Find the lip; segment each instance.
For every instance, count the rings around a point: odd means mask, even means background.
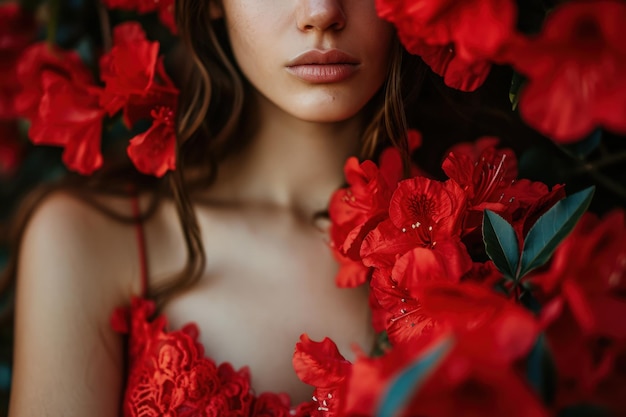
[[[286,64],[286,69],[289,73],[306,82],[313,83],[333,83],[340,82],[352,76],[358,69],[360,62],[354,57],[347,53],[337,49],[331,49],[329,50],[313,50],[307,51],[297,56]]]

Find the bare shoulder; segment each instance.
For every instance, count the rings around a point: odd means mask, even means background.
[[[110,295],[122,301],[139,286],[139,268],[137,244],[134,225],[118,221],[77,196],[67,192],[60,191],[51,195],[38,207],[26,228],[20,248],[19,265],[19,273],[26,280],[34,279],[41,284],[54,280],[57,285],[61,280],[68,286],[89,293],[95,291],[99,293],[99,298]],[[99,201],[103,207],[132,218],[131,198],[103,197]],[[49,273],[38,274],[45,271]]]
[[[139,265],[133,225],[119,222],[78,198],[66,192],[57,192],[47,198],[36,210],[26,227],[19,251],[16,297],[14,372],[10,416],[41,415],[77,415],[115,416],[119,410],[120,393],[123,382],[123,353],[121,337],[110,328],[109,319],[115,307],[127,303],[131,294],[139,289]],[[129,199],[112,199],[104,203],[118,210],[127,205],[126,213],[132,214]]]

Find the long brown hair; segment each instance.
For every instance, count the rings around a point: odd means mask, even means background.
[[[211,0],[176,0],[176,15],[180,38],[189,57],[188,66],[183,72],[184,85],[182,89],[177,124],[177,169],[166,176],[162,182],[132,174],[127,168],[109,169],[91,178],[77,180],[73,177],[55,186],[42,187],[24,201],[20,218],[15,223],[13,238],[15,246],[2,281],[3,291],[14,283],[17,264],[17,248],[27,222],[37,205],[50,193],[59,188],[67,189],[115,219],[124,222],[133,222],[138,219],[110,211],[93,197],[93,191],[128,195],[130,182],[135,193],[147,188],[153,197],[149,206],[142,215],[142,219],[150,216],[162,198],[169,197],[174,201],[183,233],[188,255],[185,267],[171,279],[149,289],[149,295],[160,307],[175,294],[194,285],[201,278],[205,264],[205,255],[197,219],[193,208],[195,193],[214,183],[219,162],[232,152],[246,145],[237,136],[237,127],[242,117],[245,101],[246,83],[236,64],[231,51],[223,19],[211,20],[209,8]],[[407,171],[410,159],[406,135],[407,129],[406,108],[418,95],[426,70],[421,60],[407,53],[394,38],[394,47],[385,84],[364,110],[369,113],[371,122],[363,129],[360,158],[365,159],[373,158],[383,146],[394,145],[400,152]]]

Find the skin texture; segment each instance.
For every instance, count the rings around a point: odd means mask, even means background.
[[[338,267],[327,247],[325,224],[312,224],[313,214],[326,209],[331,193],[343,184],[342,163],[359,148],[358,138],[364,122],[361,110],[384,82],[391,29],[375,17],[374,0],[225,0],[220,13],[226,18],[235,53],[243,71],[255,88],[248,106],[255,114],[250,145],[220,165],[218,180],[204,196],[210,203],[195,207],[207,255],[207,266],[202,280],[190,290],[174,298],[164,309],[172,330],[196,321],[206,353],[218,362],[229,361],[236,367],[248,365],[253,376],[252,384],[257,394],[267,390],[290,393],[294,402],[309,399],[313,389],[298,381],[290,362],[299,334],[306,332],[316,341],[327,335],[335,340],[343,354],[350,358],[353,343],[368,351],[374,339],[369,320],[366,289],[337,289],[332,281]],[[42,204],[28,226],[21,247],[17,294],[14,378],[9,416],[118,416],[123,382],[123,348],[121,338],[108,327],[113,308],[128,304],[131,295],[140,293],[139,258],[133,227],[116,222],[75,198],[59,193]],[[151,286],[168,279],[183,267],[186,255],[182,235],[172,202],[165,202],[144,226]],[[293,77],[284,68],[286,62],[310,48],[340,48],[360,59],[360,68],[348,81],[331,85],[311,85]],[[131,214],[129,200],[106,197],[102,202],[120,213]]]

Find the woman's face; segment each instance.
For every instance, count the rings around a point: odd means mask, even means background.
[[[315,122],[333,122],[345,120],[357,114],[381,87],[387,74],[391,48],[392,26],[377,17],[373,0],[222,0],[222,6],[232,49],[240,69],[252,85],[262,95],[284,111],[300,119]]]

